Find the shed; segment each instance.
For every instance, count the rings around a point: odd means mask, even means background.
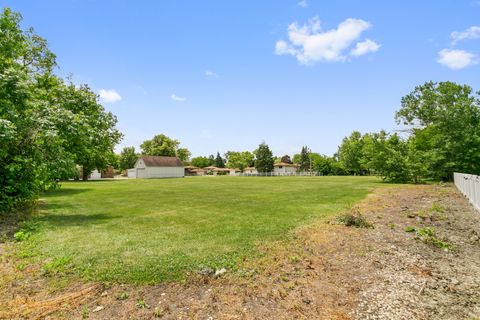
[[[181,160],[176,157],[158,156],[141,156],[135,164],[134,168],[128,170],[128,178],[177,178],[184,177],[185,173],[183,164]]]

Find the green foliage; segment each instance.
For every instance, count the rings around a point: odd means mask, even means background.
[[[113,147],[121,138],[121,134],[115,129],[116,119],[111,113],[106,112],[97,101],[99,97],[84,85],[78,87],[72,84],[67,84],[52,72],[56,66],[55,56],[48,48],[46,41],[35,34],[31,28],[25,31],[20,28],[21,16],[6,7],[0,14],[0,186],[0,212],[9,210],[17,206],[35,199],[41,191],[57,187],[56,180],[74,176],[77,172],[75,165],[83,165],[87,171],[96,167],[103,168],[111,158]]]
[[[140,145],[143,155],[154,156],[169,156],[173,157],[176,156],[176,152],[178,147],[180,143],[178,140],[172,139],[167,136],[163,134],[159,134],[154,136],[151,140],[146,140]]]
[[[119,161],[120,163],[120,169],[123,170],[133,168],[138,158],[138,156],[135,151],[135,147],[124,147],[121,152]]]
[[[479,93],[473,94],[472,88],[466,85],[461,85],[451,82],[428,82],[423,85],[417,87],[409,94],[402,98],[402,107],[396,114],[397,122],[409,126],[416,151],[421,157],[427,177],[435,179],[451,180],[454,171],[476,174],[480,174],[480,104]]]
[[[176,155],[181,161],[185,162],[189,160],[191,156],[191,152],[186,148],[178,148],[176,151]]]
[[[209,158],[200,156],[201,157],[196,157],[191,159],[191,165],[196,167],[203,168],[213,165],[213,161]]]
[[[363,163],[364,156],[363,151],[364,141],[360,132],[354,131],[350,136],[343,139],[338,151],[338,156],[343,168],[351,174],[358,175],[363,175],[367,173],[367,171]]]
[[[120,293],[115,296],[117,300],[124,300],[128,299],[129,295],[128,292],[124,291]]]
[[[225,159],[222,158],[219,152],[218,151],[214,161],[213,165],[219,168],[224,168],[225,166]]]
[[[72,260],[72,258],[68,256],[64,256],[55,259],[52,261],[48,262],[43,265],[43,270],[46,275],[62,274],[70,272],[69,267],[69,266]]]
[[[254,162],[254,154],[248,151],[241,152],[229,151],[226,153],[227,161],[227,167],[230,168],[236,168],[240,169],[241,172],[243,172],[245,168],[251,166]]]
[[[422,228],[420,228],[417,232],[417,238],[427,244],[432,245],[438,248],[447,249],[449,249],[452,245],[447,242],[443,241],[437,238],[434,228],[426,227]]]
[[[289,155],[285,155],[281,157],[280,162],[286,163],[293,164],[293,163]]]
[[[405,228],[405,232],[411,233],[416,232],[416,228],[409,226]]]
[[[34,220],[29,221],[28,220],[21,223],[20,222],[20,227],[18,231],[14,234],[14,239],[17,241],[24,241],[28,239],[38,228],[38,222],[37,224]]]
[[[301,166],[298,168],[302,171],[307,171],[310,169],[311,165],[311,159],[310,155],[311,151],[309,150],[307,146],[303,146],[301,150],[299,159],[298,160],[298,164]]]
[[[261,173],[272,172],[273,170],[274,165],[274,161],[272,153],[270,149],[266,143],[262,142],[259,146],[257,150],[254,151],[254,153],[256,158],[255,163],[255,167],[257,171]]]
[[[345,175],[347,174],[342,165],[335,157],[327,157],[327,156],[314,153],[311,154],[312,160],[312,167],[314,171],[322,175]]]
[[[144,299],[138,299],[136,303],[137,308],[142,309],[149,308],[150,306],[148,305]]]

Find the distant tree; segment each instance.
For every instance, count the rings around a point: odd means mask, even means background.
[[[120,155],[120,169],[123,170],[133,168],[138,158],[138,156],[135,151],[135,147],[124,147],[121,152]]]
[[[196,167],[203,168],[207,167],[212,165],[213,163],[211,159],[206,157],[201,157],[195,157],[191,159],[191,165]]]
[[[215,166],[219,168],[224,168],[225,166],[225,161],[221,156],[219,152],[217,152],[217,154],[215,158],[214,165]]]
[[[307,146],[303,146],[305,147],[302,147],[300,155],[300,161],[299,163],[301,172],[302,171],[306,171],[310,169],[311,163],[310,155],[311,151],[309,150]]]
[[[268,145],[264,142],[262,142],[254,153],[256,158],[255,163],[255,167],[257,171],[262,173],[271,172],[273,171],[274,161],[274,159],[271,151]]]
[[[213,166],[215,163],[215,156],[212,154],[208,156],[209,161],[210,159],[210,163],[209,165]]]
[[[254,154],[248,151],[240,152],[229,151],[226,154],[228,160],[227,163],[227,167],[230,168],[237,168],[241,170],[242,173],[246,167],[249,167],[254,159]]]
[[[189,160],[191,155],[191,152],[186,148],[178,148],[176,151],[176,155],[181,161],[185,162]]]
[[[169,156],[173,157],[177,155],[177,149],[180,143],[178,140],[172,139],[167,136],[163,134],[154,135],[153,139],[144,141],[140,146],[142,150],[142,155],[157,156]]]
[[[342,141],[342,143],[339,147],[338,153],[339,159],[345,169],[352,174],[356,174],[358,175],[365,174],[366,170],[362,164],[363,154],[363,147],[364,141],[361,133],[355,130],[349,137],[345,137]]]
[[[292,164],[293,163],[289,155],[285,155],[281,157],[280,162]]]

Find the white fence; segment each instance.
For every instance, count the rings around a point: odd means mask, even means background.
[[[480,211],[480,176],[472,175],[470,174],[454,173],[454,182],[456,186],[460,191],[462,193],[466,196],[475,208]]]

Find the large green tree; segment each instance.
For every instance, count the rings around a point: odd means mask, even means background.
[[[178,147],[180,143],[179,141],[171,138],[163,134],[159,134],[154,136],[151,140],[146,140],[140,145],[143,155],[156,156],[169,156],[173,157],[176,156],[176,152]]]
[[[180,142],[167,136],[163,134],[157,134],[152,139],[144,141],[140,146],[142,151],[141,153],[144,155],[153,156],[164,156],[177,157],[184,162],[188,161],[191,155],[190,151],[186,148],[179,148]]]
[[[470,86],[457,84],[452,82],[428,82],[417,87],[409,94],[402,98],[400,110],[396,114],[396,121],[408,126],[415,141],[415,150],[426,160],[428,174],[431,178],[448,180],[452,178],[452,174],[456,171],[475,174],[480,174],[480,92],[475,94]]]
[[[272,152],[269,147],[265,142],[263,142],[259,145],[258,149],[256,149],[254,153],[256,158],[255,161],[255,167],[258,172],[263,173],[272,172],[273,170],[274,164],[274,160]]]
[[[237,168],[241,170],[241,172],[243,172],[245,168],[250,166],[253,162],[254,160],[254,154],[248,151],[241,152],[229,151],[226,153],[227,159],[227,167],[230,168]]]
[[[35,199],[40,191],[56,186],[56,179],[72,176],[75,171],[75,165],[94,166],[102,166],[112,158],[113,146],[120,140],[121,135],[115,128],[116,120],[114,116],[105,112],[97,102],[98,97],[85,86],[78,87],[67,85],[53,73],[56,66],[55,56],[48,48],[46,41],[34,33],[33,29],[21,30],[21,15],[6,8],[0,15],[0,187],[0,211],[8,210],[22,203]]]
[[[307,146],[303,146],[301,150],[299,159],[298,160],[299,167],[301,171],[309,171],[312,163],[311,162],[310,154],[311,152]]]
[[[363,153],[363,147],[364,141],[361,133],[355,130],[349,137],[345,137],[339,147],[338,152],[338,156],[340,161],[342,165],[346,170],[352,174],[358,175],[366,173],[366,168],[362,165]]]
[[[199,156],[201,157],[195,157],[191,159],[191,164],[196,167],[203,168],[213,165],[213,160],[207,157]]]

